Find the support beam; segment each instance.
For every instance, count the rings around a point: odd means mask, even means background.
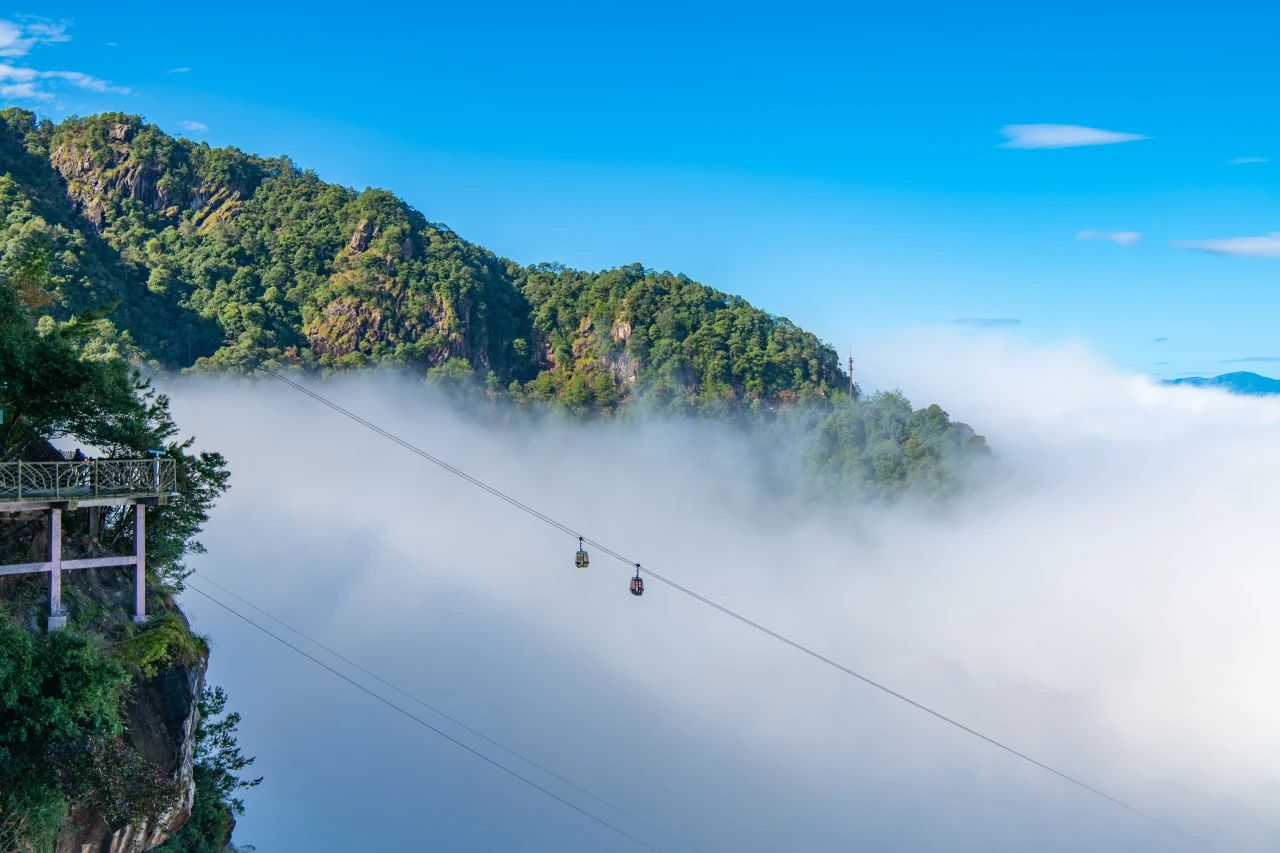
[[[127,556],[73,559],[61,561],[61,568],[63,572],[84,569],[129,566],[134,566],[137,562],[137,556]],[[37,563],[15,564],[0,565],[0,576],[49,572],[52,571],[53,563],[47,561]]]
[[[134,623],[143,623],[147,621],[145,596],[145,505],[139,502],[135,507],[135,608]]]
[[[50,555],[50,580],[48,628],[50,632],[64,628],[67,622],[67,615],[63,609],[61,598],[62,542],[62,509],[52,507],[49,511]]]
[[[134,566],[137,562],[137,556],[119,556],[115,557],[87,558],[67,560],[62,561],[63,572],[73,570],[125,566]]]
[[[47,572],[51,570],[52,564],[48,562],[42,562],[38,563],[16,564],[9,564],[0,566],[0,576],[36,573]]]

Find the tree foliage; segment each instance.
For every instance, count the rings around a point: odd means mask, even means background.
[[[125,670],[98,649],[90,639],[68,630],[37,637],[17,627],[6,612],[0,611],[0,849],[47,845],[65,817],[68,801],[98,806],[109,821],[121,823],[156,814],[171,805],[178,793],[172,779],[156,770],[123,744],[120,705],[130,679]]]
[[[32,323],[10,283],[0,276],[0,408],[6,414],[0,428],[0,459],[18,458],[33,442],[66,436],[98,449],[104,457],[137,457],[157,449],[176,462],[179,495],[170,502],[151,511],[147,529],[148,569],[163,583],[177,586],[185,575],[184,556],[203,549],[195,537],[207,519],[210,508],[228,484],[225,459],[215,452],[190,453],[192,439],[180,439],[165,396],[156,393],[145,379],[121,358],[86,355],[86,334],[76,323],[43,331]],[[128,523],[126,511],[118,510],[109,515],[107,527],[119,538]]]
[[[3,111],[0,151],[8,154],[0,196],[5,212],[5,256],[15,266],[36,255],[48,259],[54,285],[48,310],[64,320],[88,308],[116,302],[115,319],[147,356],[163,364],[247,371],[266,361],[294,361],[337,369],[384,363],[437,367],[463,359],[483,378],[492,372],[500,388],[516,382],[533,399],[553,399],[579,411],[611,410],[627,396],[649,395],[680,406],[824,396],[842,383],[834,351],[792,324],[688,278],[632,265],[589,274],[553,265],[520,267],[458,237],[384,190],[356,191],[326,183],[284,158],[262,158],[174,138],[133,116],[106,114],[51,124],[18,109]]]
[[[87,806],[115,826],[159,815],[178,799],[178,779],[148,763],[126,740],[121,705],[131,684],[177,662],[198,666],[208,650],[166,600],[185,575],[184,556],[201,548],[195,537],[227,483],[226,463],[218,453],[191,453],[191,441],[180,438],[165,396],[156,393],[115,346],[101,345],[109,331],[100,311],[89,308],[61,323],[47,316],[34,323],[31,313],[46,304],[38,295],[57,293],[46,246],[35,245],[25,262],[0,263],[0,405],[5,415],[0,431],[0,460],[18,459],[52,439],[68,437],[109,457],[136,457],[155,449],[176,461],[179,494],[150,512],[147,532],[149,609],[156,617],[143,628],[115,620],[108,636],[96,637],[68,630],[32,636],[0,606],[0,849],[46,849],[72,804]],[[133,534],[125,507],[103,512],[103,538],[109,541]],[[89,628],[94,621],[72,604],[72,624]],[[220,781],[210,782],[215,797],[223,795]]]
[[[988,453],[984,439],[966,425],[954,423],[937,404],[916,411],[900,392],[880,393],[853,404],[839,405],[818,417],[812,429],[807,431],[802,452],[810,486],[825,497],[853,492],[891,498],[910,488],[943,498],[958,492],[964,480],[965,468]]]
[[[190,820],[176,835],[158,849],[162,853],[221,853],[225,850],[234,815],[243,814],[243,802],[236,796],[237,792],[260,784],[261,778],[244,778],[240,774],[254,763],[254,758],[243,755],[237,743],[236,731],[241,719],[239,714],[226,711],[227,696],[221,687],[205,688],[200,697],[200,718],[195,737],[196,742],[194,764],[196,795]]]
[[[325,182],[285,157],[266,158],[169,136],[135,116],[109,113],[52,124],[20,109],[0,110],[0,268],[28,306],[67,334],[93,327],[84,351],[151,361],[163,366],[248,373],[265,363],[332,371],[394,364],[466,397],[528,408],[553,407],[583,417],[617,416],[633,410],[767,421],[797,409],[814,429],[810,467],[824,488],[867,484],[884,495],[909,482],[943,493],[961,466],[941,462],[949,454],[971,452],[981,441],[938,410],[915,413],[900,396],[851,407],[836,351],[793,323],[684,276],[632,264],[593,273],[553,264],[519,266],[457,236],[384,189],[355,190]],[[209,482],[213,467],[195,474]]]

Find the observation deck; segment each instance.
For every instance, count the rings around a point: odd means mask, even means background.
[[[0,565],[0,576],[39,573],[49,574],[49,605],[47,628],[51,631],[66,627],[68,616],[62,605],[62,573],[67,570],[130,567],[134,568],[134,622],[146,622],[145,572],[146,562],[146,507],[164,504],[177,493],[176,461],[156,455],[152,458],[0,463],[0,514],[42,510],[48,514],[48,559],[33,563]],[[133,505],[134,554],[63,560],[62,524],[64,511],[88,510],[90,535],[95,537],[104,507]]]
[[[39,462],[20,461],[0,463],[0,512],[47,508],[56,505],[71,508],[139,503],[162,504],[177,492],[176,460],[156,458]]]

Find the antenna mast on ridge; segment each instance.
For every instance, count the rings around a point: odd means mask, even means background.
[[[850,399],[856,400],[857,396],[854,380],[854,358],[851,351],[848,357],[849,391]]]

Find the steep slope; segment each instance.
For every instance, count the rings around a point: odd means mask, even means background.
[[[915,487],[944,495],[959,487],[966,458],[986,452],[983,439],[936,407],[914,410],[902,395],[885,393],[852,406],[836,352],[811,333],[734,297],[679,275],[632,265],[591,273],[549,264],[521,267],[459,237],[384,190],[357,191],[325,182],[283,157],[265,158],[172,137],[132,115],[106,114],[51,123],[19,109],[0,110],[0,276],[49,330],[74,320],[93,333],[85,355],[150,362],[160,367],[249,373],[266,362],[335,371],[389,363],[473,392],[480,388],[489,404],[512,403],[541,412],[544,404],[584,416],[606,415],[634,407],[781,422],[770,453],[808,471],[824,491],[888,496]]]
[[[700,405],[826,396],[846,383],[833,350],[794,325],[685,277],[630,266],[595,274],[548,266],[523,268],[469,243],[383,190],[356,191],[324,182],[285,158],[262,158],[171,137],[136,117],[116,113],[44,123],[28,112],[12,109],[0,113],[0,203],[3,207],[6,263],[14,264],[47,253],[57,286],[48,310],[57,319],[118,302],[111,317],[147,357],[167,366],[248,370],[269,359],[340,368],[387,362],[471,371],[495,386],[588,409],[606,409],[651,390],[664,401]]]
[[[0,577],[0,850],[115,851],[149,849],[169,839],[199,807],[209,813],[208,794],[199,792],[208,746],[200,737],[208,645],[193,633],[172,599],[187,573],[183,558],[202,549],[195,538],[228,480],[224,459],[214,452],[190,453],[191,442],[180,440],[166,402],[118,357],[86,351],[84,333],[94,324],[74,323],[57,328],[37,324],[22,296],[48,292],[36,269],[28,267],[23,291],[0,275],[0,456],[12,484],[17,462],[62,460],[53,439],[93,448],[105,458],[137,457],[155,451],[171,459],[177,472],[175,494],[146,513],[146,624],[133,623],[134,576],[115,567],[81,569],[61,575],[66,627],[48,634],[49,577],[27,572]],[[120,541],[135,535],[128,506],[87,508],[71,500],[61,511],[57,528],[49,512],[20,510],[11,497],[0,517],[0,564],[29,563],[49,559],[51,537],[57,536],[66,558],[94,558],[117,554]],[[234,806],[218,795],[217,809]]]

